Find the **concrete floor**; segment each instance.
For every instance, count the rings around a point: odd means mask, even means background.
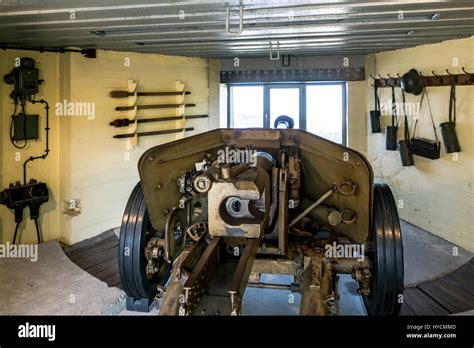
[[[298,315],[301,296],[299,293],[292,293],[289,291],[265,289],[247,288],[244,294],[242,312],[243,315]],[[353,281],[350,275],[341,275],[339,281],[339,293],[340,291],[339,312],[340,315],[367,315],[362,299],[356,292],[358,287],[357,283]],[[283,284],[289,284],[293,281],[293,276],[277,275],[264,275],[260,278],[262,282]]]
[[[123,294],[122,290],[115,288],[109,288],[107,284],[92,276],[80,268],[67,257],[57,241],[52,241],[38,245],[38,260],[33,262],[26,258],[0,258],[0,315],[100,315]]]
[[[432,234],[427,231],[409,223],[401,220],[402,238],[404,249],[405,279],[405,287],[414,285],[429,280],[443,276],[457,269],[474,257],[474,253],[467,250]],[[453,254],[453,248],[457,248],[457,255]]]

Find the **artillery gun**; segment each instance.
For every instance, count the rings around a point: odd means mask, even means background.
[[[401,305],[400,296],[403,292],[403,249],[397,208],[390,188],[385,184],[374,184],[372,168],[363,155],[356,151],[301,130],[291,129],[218,129],[148,149],[141,157],[138,165],[140,180],[131,194],[124,213],[120,234],[119,263],[121,280],[130,306],[151,302],[158,294],[161,315],[192,315],[207,314],[238,315],[242,313],[242,300],[246,287],[285,289],[301,293],[300,315],[337,315],[339,310],[338,274],[350,274],[357,283],[369,315],[398,315]],[[294,280],[291,285],[260,283],[259,274],[291,274]]]

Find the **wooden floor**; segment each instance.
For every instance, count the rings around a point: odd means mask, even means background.
[[[80,267],[92,275],[106,283],[110,287],[115,287],[122,288],[119,275],[118,260],[118,239],[114,233],[110,231],[108,231],[93,238],[81,242],[69,247],[63,247],[64,251],[69,258]]]
[[[407,287],[404,291],[404,302],[400,315],[449,315],[474,309],[474,258],[458,269],[446,276],[419,284],[415,287]],[[121,287],[118,266],[118,240],[113,232],[106,232],[98,236],[76,244],[70,247],[64,247],[64,251],[69,258],[80,267],[92,275],[105,282],[111,287]]]
[[[448,315],[463,312],[474,309],[474,258],[467,263],[455,271],[443,277],[434,280],[421,283],[414,287],[405,288],[404,293],[404,303],[402,307],[401,315]]]

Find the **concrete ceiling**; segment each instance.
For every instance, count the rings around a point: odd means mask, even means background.
[[[92,1],[88,0],[41,1],[29,0],[2,0],[0,4],[0,45],[19,47],[34,47],[55,48],[65,47],[96,48],[123,51],[148,52],[179,55],[223,58],[230,57],[259,57],[268,56],[271,41],[274,56],[278,46],[281,54],[309,55],[363,54],[419,45],[474,35],[474,0],[451,1],[431,0],[396,1],[292,0],[195,1],[117,0]],[[239,31],[239,5],[242,4],[243,18],[241,34],[226,32],[227,12],[229,8],[229,31]]]

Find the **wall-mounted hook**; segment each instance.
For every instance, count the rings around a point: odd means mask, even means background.
[[[473,74],[466,71],[464,67],[462,67],[462,71],[466,74],[470,76],[473,75]]]
[[[462,71],[469,76],[469,83],[472,83],[473,77],[474,74],[467,72],[464,67],[462,67]]]
[[[270,60],[279,60],[280,58],[280,52],[279,41],[277,41],[276,45],[276,49],[277,53],[276,56],[273,56],[272,48],[273,46],[273,44],[270,40],[269,45],[269,54]]]
[[[395,87],[397,84],[397,79],[394,77],[390,76],[390,74],[387,74],[389,79],[389,85],[393,87]]]
[[[368,75],[375,81],[377,79],[371,74]]]
[[[434,78],[433,80],[435,85],[439,86],[441,83],[443,77],[444,76],[438,75],[432,70],[431,72]]]
[[[379,77],[379,83],[381,87],[383,87],[387,86],[387,80],[384,78],[379,74],[376,75]]]
[[[227,8],[226,11],[226,16],[227,14],[226,21],[226,31],[228,34],[235,35],[239,35],[243,30],[243,7],[241,4],[239,7],[239,26],[237,30],[236,31],[232,31],[230,28],[230,8]]]
[[[447,68],[446,70],[447,74],[451,76],[456,76],[456,75],[449,72]]]
[[[449,72],[447,68],[446,70],[447,74],[451,76],[451,84],[455,84],[456,82],[456,75]]]

